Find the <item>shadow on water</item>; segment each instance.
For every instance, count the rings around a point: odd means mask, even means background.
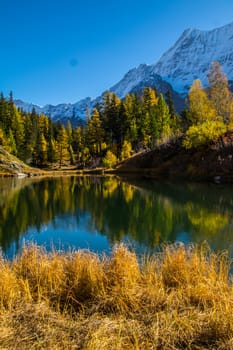
[[[127,179],[121,180],[114,177],[62,177],[64,178],[40,179],[33,180],[27,179],[0,179],[0,244],[4,253],[8,256],[15,254],[21,246],[24,238],[46,246],[50,249],[52,241],[56,248],[68,248],[66,247],[87,248],[98,252],[109,250],[115,242],[125,241],[136,246],[139,251],[152,250],[164,242],[174,242],[178,241],[199,243],[206,240],[213,249],[233,249],[233,201],[232,186],[228,185],[200,184],[160,183],[143,179]]]

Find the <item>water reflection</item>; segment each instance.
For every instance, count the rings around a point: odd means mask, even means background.
[[[109,249],[115,242],[124,241],[133,242],[140,249],[154,249],[158,244],[167,241],[201,242],[205,240],[215,249],[225,249],[233,246],[233,202],[232,187],[215,185],[158,183],[150,181],[135,179],[121,181],[113,177],[65,177],[61,178],[29,180],[31,179],[0,179],[0,244],[4,252],[10,255],[16,252],[22,244],[22,238],[31,239],[40,244],[44,244],[50,247],[52,242],[58,248],[64,248],[71,246],[78,248],[89,248],[98,252]]]

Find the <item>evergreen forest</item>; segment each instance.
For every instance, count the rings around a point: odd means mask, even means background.
[[[227,78],[218,62],[213,62],[208,75],[209,88],[204,89],[200,80],[195,80],[190,89],[187,100],[187,108],[180,115],[176,113],[171,94],[168,90],[165,96],[157,93],[156,89],[147,86],[140,95],[132,93],[128,94],[121,101],[113,92],[107,91],[102,95],[101,101],[86,117],[86,122],[84,126],[73,127],[69,121],[64,125],[53,121],[45,114],[38,115],[34,109],[29,113],[17,108],[14,104],[12,92],[7,98],[1,93],[0,100],[0,145],[9,152],[28,164],[38,167],[43,167],[73,165],[79,167],[94,167],[99,166],[110,167],[138,152],[156,149],[161,145],[168,144],[180,139],[185,149],[209,147],[215,144],[219,144],[223,135],[233,129],[233,95],[229,88]]]

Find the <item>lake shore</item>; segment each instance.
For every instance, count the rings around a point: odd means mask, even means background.
[[[102,349],[209,349],[232,349],[233,341],[233,328],[232,309],[233,291],[229,276],[230,261],[225,253],[217,254],[213,253],[204,245],[200,247],[179,245],[166,246],[155,255],[138,260],[137,256],[122,245],[114,248],[110,257],[96,255],[88,251],[75,251],[68,253],[57,251],[48,253],[37,246],[28,246],[11,262],[1,259],[0,266],[0,316],[1,322],[0,345],[2,349]]]
[[[225,183],[233,183],[233,149],[232,138],[228,138],[225,142],[224,146],[216,144],[211,147],[196,149],[195,148],[187,150],[183,148],[181,140],[177,140],[173,143],[169,144],[164,144],[157,148],[157,149],[146,152],[142,152],[120,163],[113,172],[119,174],[140,174],[149,178],[162,179],[166,178],[171,180],[182,179],[190,181]]]
[[[11,155],[0,147],[0,177],[24,177],[47,176],[64,176],[87,175],[95,175],[114,174],[122,176],[138,175],[143,177],[161,180],[163,179],[223,183],[233,183],[233,153],[232,134],[225,142],[224,146],[217,144],[207,148],[193,149],[185,150],[180,139],[170,143],[161,145],[154,150],[140,152],[120,162],[111,169],[91,166],[86,168],[80,169],[75,165],[64,165],[61,167],[55,164],[42,168],[34,168],[27,165],[15,157]]]

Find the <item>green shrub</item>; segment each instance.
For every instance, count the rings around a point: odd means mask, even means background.
[[[108,168],[112,168],[117,162],[117,158],[115,154],[109,150],[108,150],[102,162],[103,162],[103,166]]]
[[[187,149],[192,148],[192,147],[197,148],[203,146],[210,145],[213,141],[217,141],[221,135],[223,135],[226,131],[226,125],[222,122],[224,121],[207,121],[200,124],[194,125],[193,125],[187,130],[186,135],[186,136],[183,142],[183,146]]]

